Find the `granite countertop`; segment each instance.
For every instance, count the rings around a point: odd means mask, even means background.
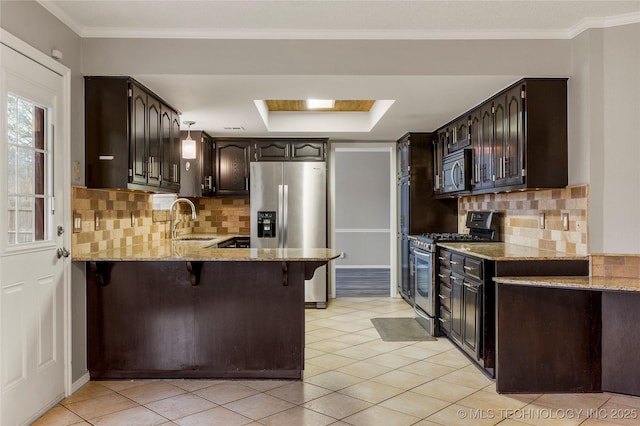
[[[494,278],[495,282],[502,284],[560,288],[601,291],[640,291],[640,278],[593,277],[585,276],[530,276],[528,277],[498,277]]]
[[[494,261],[531,260],[588,260],[588,256],[572,254],[512,244],[501,242],[437,242],[438,246],[481,258]]]
[[[327,261],[339,257],[339,253],[332,249],[319,248],[258,249],[254,248],[215,248],[216,244],[235,237],[234,235],[228,236],[213,236],[208,240],[189,240],[183,238],[206,238],[208,235],[188,235],[173,241],[169,240],[160,240],[124,247],[107,249],[85,254],[71,254],[72,260],[77,261]]]

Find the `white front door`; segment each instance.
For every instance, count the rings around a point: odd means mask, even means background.
[[[1,413],[0,424],[9,426],[29,423],[65,396],[65,316],[67,296],[66,276],[69,260],[57,255],[64,242],[65,192],[65,149],[64,120],[65,84],[64,77],[1,43],[0,84],[0,235],[0,386]]]

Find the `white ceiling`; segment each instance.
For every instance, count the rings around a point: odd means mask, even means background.
[[[550,39],[570,39],[587,28],[604,27],[640,22],[640,0],[626,1],[573,0],[551,1],[525,0],[521,1],[441,0],[408,1],[400,0],[378,1],[359,0],[235,1],[159,1],[39,0],[41,4],[81,36],[87,38],[151,38],[251,40],[365,40]],[[181,119],[197,121],[192,129],[205,129],[214,135],[229,134],[236,136],[325,136],[345,140],[394,140],[407,131],[429,131],[451,119],[517,79],[523,75],[478,76],[460,75],[455,76],[381,75],[374,72],[369,75],[308,75],[256,75],[254,70],[223,75],[174,75],[146,73],[130,73],[184,113]],[[304,99],[308,97],[346,99],[386,99],[395,101],[377,125],[369,132],[340,131],[338,127],[322,132],[269,132],[253,101],[257,99]],[[242,132],[225,131],[223,127],[244,127]]]

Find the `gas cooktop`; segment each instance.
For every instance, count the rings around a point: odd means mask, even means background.
[[[497,234],[498,226],[497,221],[498,213],[490,211],[468,211],[467,216],[466,225],[470,233],[447,233],[436,232],[426,233],[416,236],[416,240],[426,243],[446,242],[483,241],[500,241]]]

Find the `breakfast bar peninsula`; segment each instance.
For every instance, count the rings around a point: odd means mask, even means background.
[[[161,240],[117,249],[104,250],[72,257],[74,261],[87,261],[87,303],[88,363],[91,379],[176,378],[212,378],[301,379],[304,366],[304,285],[317,268],[338,257],[332,249],[281,249],[217,248],[209,242]]]

